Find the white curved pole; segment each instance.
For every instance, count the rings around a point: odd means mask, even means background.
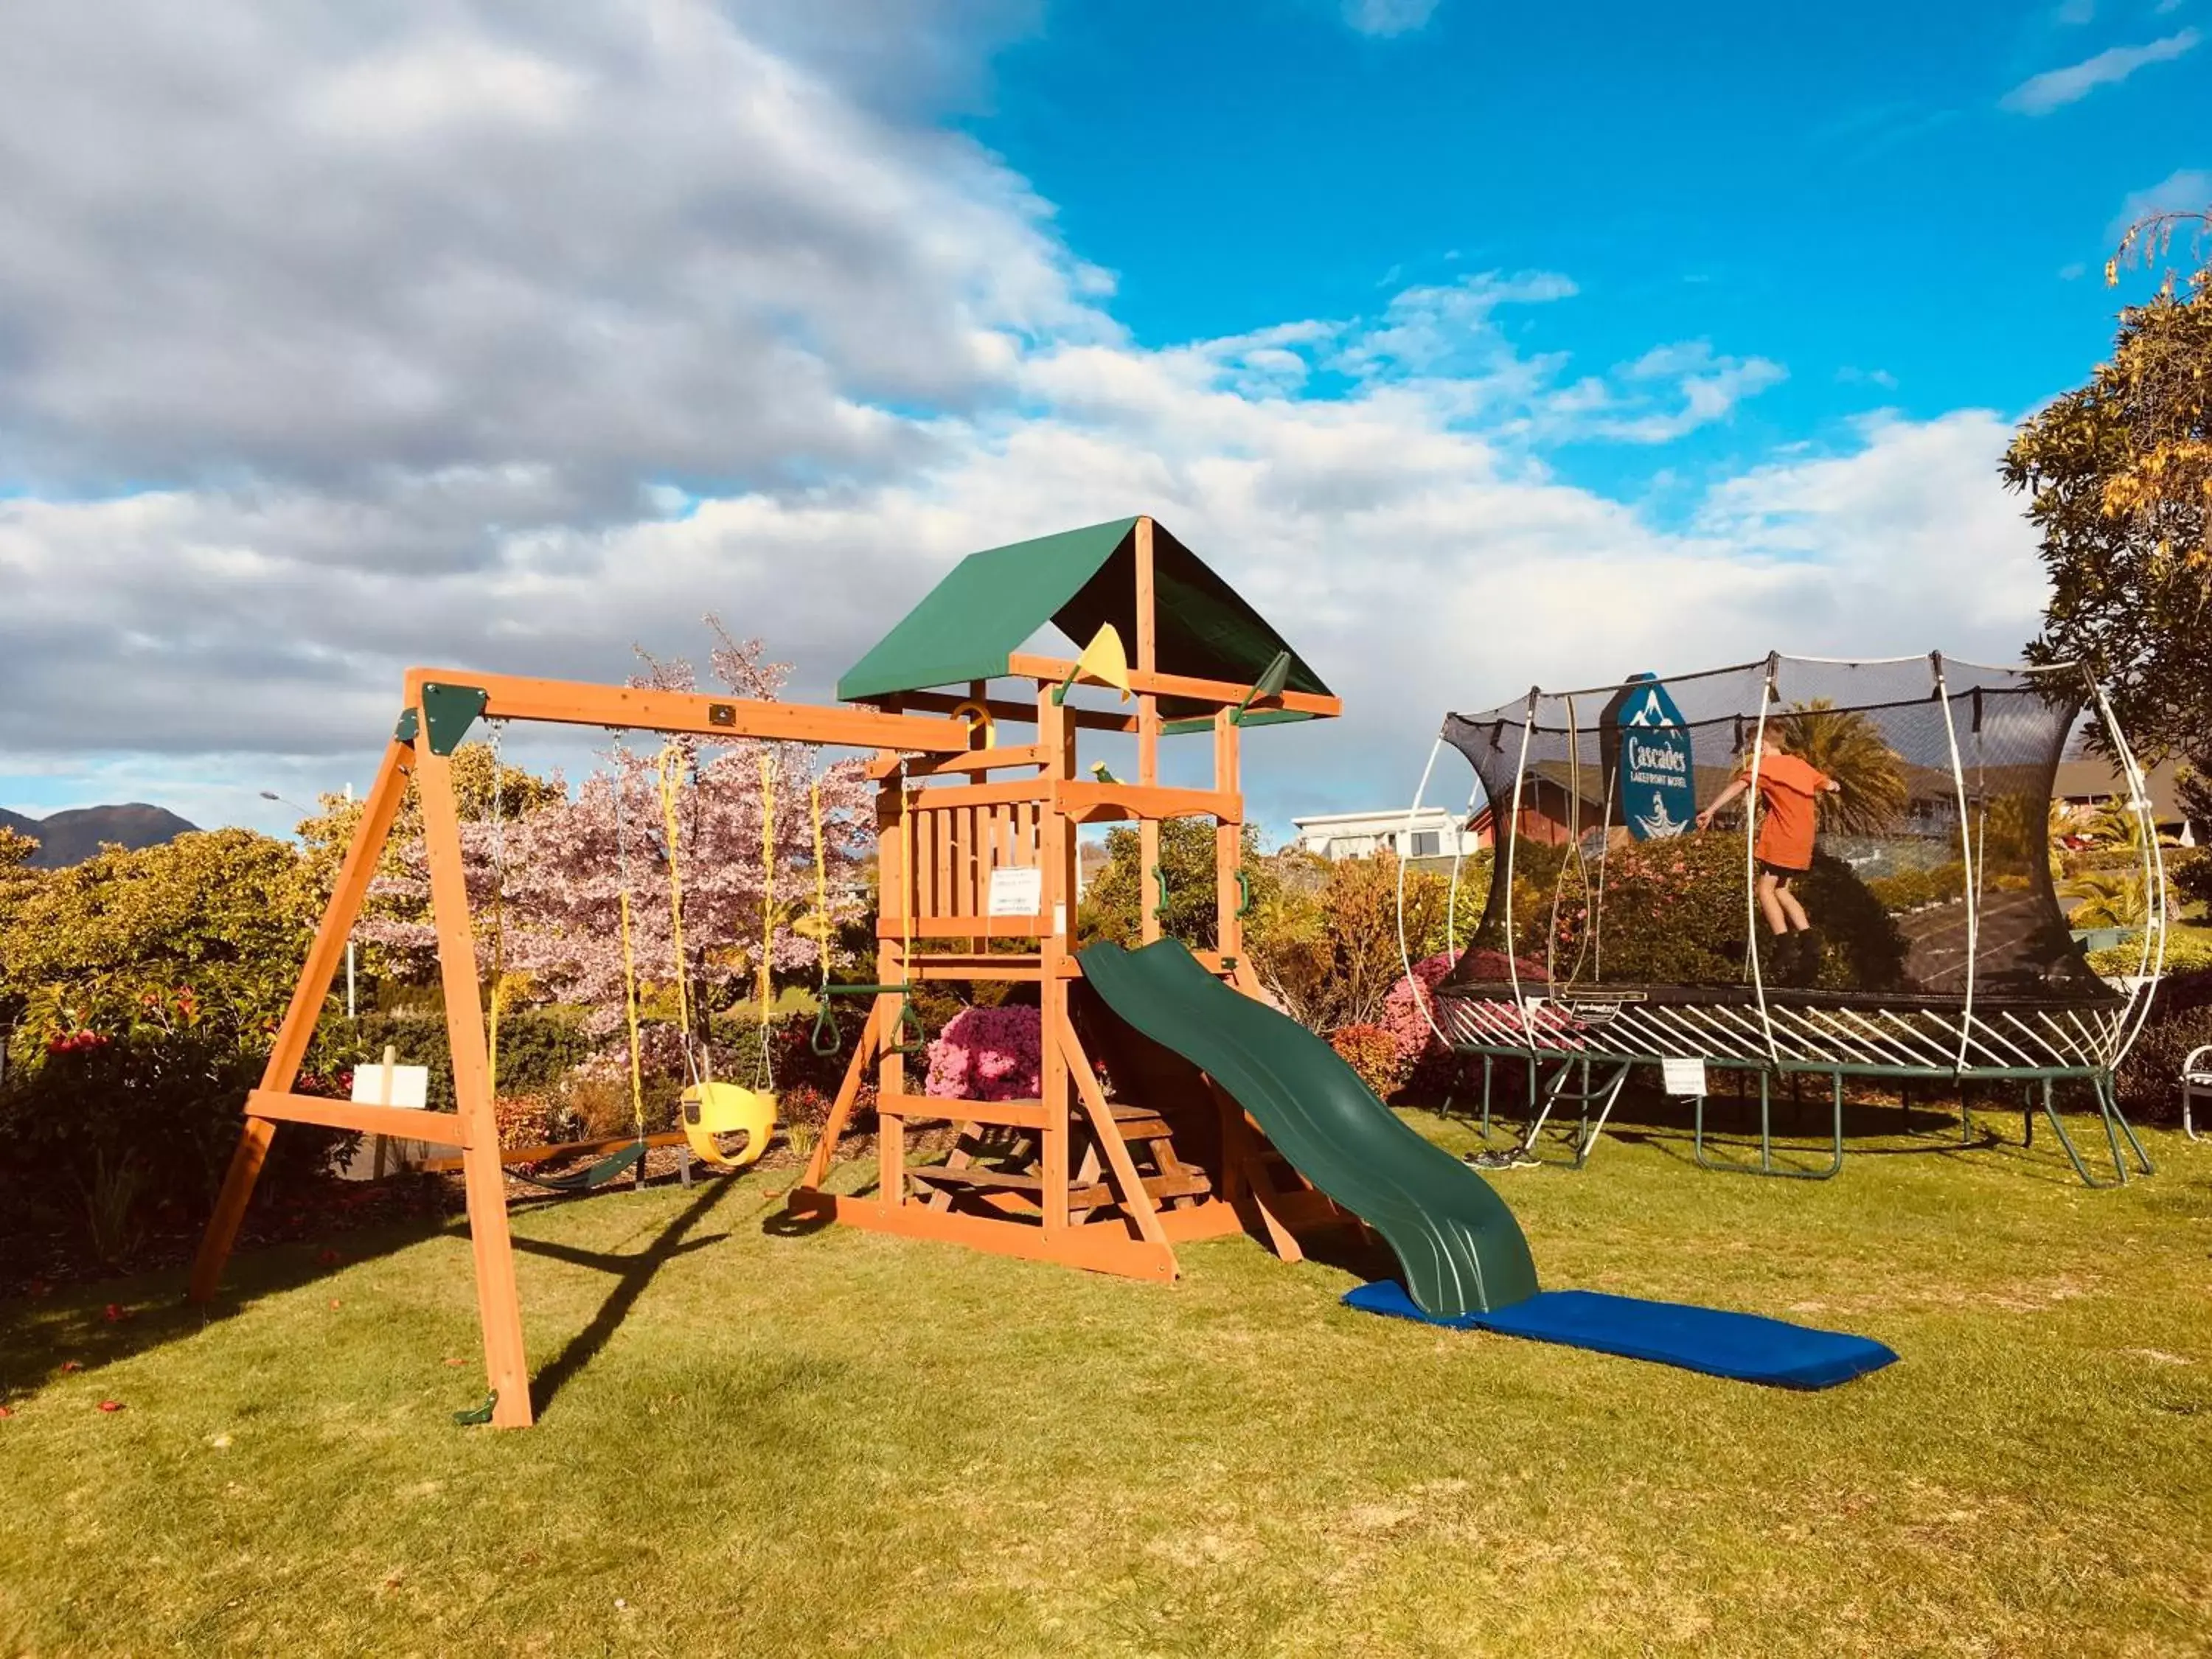
[[[2130,791],[2130,804],[2143,832],[2146,892],[2146,927],[2137,972],[2109,1064],[2115,1072],[2123,1062],[2147,1023],[2152,1002],[2150,987],[2162,970],[2165,953],[2166,908],[2162,850],[2158,844],[2155,822],[2146,778],[2111,708],[2104,687],[2092,677],[2089,683],[2115,754],[2120,759]]]
[[[1404,910],[1407,859],[1402,850],[1398,860],[1396,883],[1397,930],[1401,966],[1410,994],[1432,1033],[1448,1049],[1453,1045],[1431,1012],[1422,986],[1413,970]],[[1407,846],[1437,759],[1445,744],[1441,735],[1434,744],[1418,784],[1412,804],[1408,807],[1401,842]],[[1457,838],[1455,834],[1452,895],[1455,897],[1458,872]],[[1451,943],[1451,904],[1448,899],[1447,948]]]
[[[1759,781],[1767,712],[1776,696],[1775,678],[1778,655],[1770,653],[1761,686],[1761,697],[1745,801],[1747,940],[1747,960],[1750,971],[1762,1034],[1771,1061],[1779,1065],[1778,1046],[1765,994],[1758,950],[1760,921],[1757,902],[1757,861],[1755,853]]]
[[[1954,1072],[1965,1070],[1972,1034],[1973,1001],[1978,965],[1979,893],[1975,877],[1975,855],[1962,763],[1949,702],[1942,653],[1938,652],[1929,654],[1934,690],[1943,714],[1962,839],[1962,880],[1966,904],[1966,984]]]
[[[1536,1056],[1532,1020],[1522,994],[1517,972],[1517,956],[1513,907],[1515,857],[1528,752],[1534,716],[1540,697],[1540,688],[1532,687],[1524,713],[1521,745],[1516,771],[1510,819],[1505,830],[1504,896],[1504,942],[1510,982],[1533,1068]],[[1493,848],[1498,835],[1493,810]]]

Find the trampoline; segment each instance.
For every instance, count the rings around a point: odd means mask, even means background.
[[[2140,1030],[2164,951],[2164,874],[2142,773],[2095,681],[2081,666],[1996,667],[1930,656],[1844,662],[1776,654],[1738,666],[1527,696],[1481,714],[1448,714],[1407,817],[1413,822],[1447,748],[1474,768],[1467,814],[1492,847],[1492,880],[1470,941],[1422,1006],[1442,1042],[1482,1061],[1485,1134],[1497,1061],[1523,1062],[1532,1149],[1557,1108],[1577,1108],[1572,1161],[1584,1162],[1633,1067],[1657,1069],[1668,1092],[1694,1098],[1695,1156],[1707,1168],[1822,1179],[1841,1170],[1845,1079],[1938,1079],[1960,1087],[1961,1139],[1971,1138],[1966,1087],[1978,1079],[2021,1085],[2028,1139],[2039,1109],[2084,1183],[2113,1185],[2154,1167],[2118,1105],[2112,1075]],[[2109,982],[2089,968],[2058,907],[2051,866],[2051,786],[2063,750],[2087,715],[2128,781],[2147,910],[2136,973]],[[1820,796],[1810,866],[1790,882],[1813,923],[1813,943],[1778,950],[1759,902],[1762,772],[1784,778],[1780,754],[1794,755],[1844,786]],[[1795,1168],[1774,1158],[1771,1085],[1825,1079],[1833,1123],[1826,1165]],[[1708,1079],[1716,1072],[1758,1086],[1758,1163],[1717,1157],[1705,1133]],[[2053,1089],[2069,1081],[2094,1096],[2115,1173],[2095,1176],[2056,1112]],[[1450,938],[1461,938],[1463,857],[1451,864]]]

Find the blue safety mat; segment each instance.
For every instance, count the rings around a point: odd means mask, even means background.
[[[1827,1389],[1890,1364],[1899,1357],[1888,1346],[1867,1338],[1802,1327],[1759,1316],[1576,1290],[1543,1291],[1501,1310],[1444,1317],[1430,1316],[1395,1281],[1379,1280],[1347,1291],[1343,1303],[1361,1310],[1455,1328],[1486,1330],[1663,1364],[1723,1377],[1806,1390]]]

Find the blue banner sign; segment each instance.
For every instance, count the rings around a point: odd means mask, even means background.
[[[1615,769],[1621,817],[1638,841],[1680,836],[1692,827],[1696,811],[1691,734],[1675,702],[1654,675],[1634,675],[1611,702]]]

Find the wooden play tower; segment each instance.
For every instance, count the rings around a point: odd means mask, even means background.
[[[475,721],[522,720],[726,738],[783,739],[873,750],[881,900],[871,1009],[825,1127],[788,1206],[794,1215],[1141,1278],[1173,1279],[1176,1243],[1250,1228],[1293,1255],[1296,1230],[1342,1215],[1273,1152],[1243,1110],[1089,998],[1073,942],[1079,825],[1135,821],[1148,896],[1164,896],[1159,828],[1167,818],[1209,818],[1215,827],[1216,946],[1198,959],[1249,995],[1259,992],[1242,946],[1240,738],[1244,726],[1336,716],[1340,703],[1243,599],[1151,518],[1137,516],[970,555],[838,683],[842,707],[817,707],[429,669],[409,672],[403,709],[258,1088],[194,1268],[191,1295],[212,1297],[277,1124],[290,1121],[403,1137],[458,1148],[462,1159],[494,1424],[526,1426],[532,1413],[450,756]],[[328,1100],[292,1090],[410,781],[419,793],[458,1107],[451,1115]],[[1041,1094],[1035,1099],[986,1102],[930,1097],[915,1075],[909,988],[928,981],[1034,983],[1042,1015]],[[827,1189],[836,1148],[872,1075],[879,1130],[874,1179],[852,1193]],[[1137,777],[1129,782],[1079,771],[1079,732],[1133,735]],[[1178,788],[1159,782],[1163,740],[1210,738],[1211,786]],[[1073,660],[1024,650],[1048,625],[1084,647]],[[915,1137],[950,1126],[957,1138],[942,1162],[924,1162]],[[1079,687],[1116,688],[1121,702],[1086,707]],[[1161,903],[1144,905],[1144,940],[1159,937]]]
[[[966,561],[838,684],[839,696],[890,713],[982,711],[997,733],[1018,726],[1031,741],[982,747],[983,721],[968,753],[915,760],[886,750],[877,756],[881,885],[878,979],[883,984],[990,981],[1036,984],[1042,1018],[1041,1096],[1026,1101],[955,1101],[921,1094],[891,1033],[899,1000],[880,996],[791,1209],[854,1225],[1133,1276],[1173,1279],[1176,1243],[1256,1226],[1287,1250],[1290,1230],[1327,1204],[1269,1154],[1243,1113],[1214,1091],[1194,1099],[1142,1039],[1116,1026],[1085,997],[1073,941],[1079,825],[1136,821],[1145,875],[1144,941],[1161,936],[1160,824],[1168,818],[1203,817],[1215,824],[1215,949],[1197,954],[1212,970],[1255,996],[1258,984],[1242,953],[1240,737],[1245,725],[1335,715],[1341,705],[1246,603],[1151,519],[1140,516],[979,554]],[[820,1186],[872,1064],[875,1067],[879,1160],[872,1191],[834,1196]],[[1134,735],[1137,777],[1127,781],[1081,774],[1078,737],[1085,731]],[[1170,787],[1158,782],[1163,738],[1211,738],[1210,787]],[[1091,647],[1073,663],[1017,648],[1047,623]],[[1076,707],[1067,695],[1077,683],[1127,684],[1134,709]],[[951,1122],[959,1134],[941,1164],[909,1159],[913,1134]],[[1021,700],[992,696],[991,681],[1024,681]],[[1014,915],[994,893],[1034,903]]]

